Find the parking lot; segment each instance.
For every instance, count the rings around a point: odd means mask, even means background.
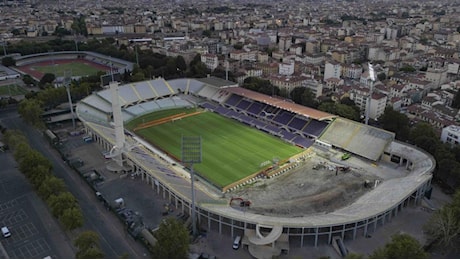
[[[53,241],[48,231],[54,227],[55,223],[45,220],[46,218],[42,211],[44,208],[43,203],[37,196],[18,169],[11,153],[3,151],[0,155],[0,165],[2,165],[2,178],[0,178],[0,226],[7,226],[11,234],[9,238],[0,237],[0,254],[1,258],[28,258],[42,258],[46,256],[51,256],[55,258],[63,257],[56,246],[52,245]],[[66,240],[61,237],[59,240]],[[60,234],[54,234],[56,237]]]

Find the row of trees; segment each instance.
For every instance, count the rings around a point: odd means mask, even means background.
[[[19,165],[19,169],[26,177],[40,196],[49,206],[54,217],[58,218],[61,223],[66,230],[73,230],[83,226],[83,215],[76,199],[67,189],[62,179],[55,177],[52,173],[52,166],[49,160],[40,153],[30,147],[27,140],[23,134],[17,131],[11,130],[6,130],[4,135],[6,143],[14,153],[14,157]]]
[[[100,248],[100,240],[99,236],[96,232],[92,231],[85,231],[80,233],[78,237],[73,241],[75,246],[78,250],[76,254],[75,258],[80,259],[100,259],[104,258],[104,254]]]

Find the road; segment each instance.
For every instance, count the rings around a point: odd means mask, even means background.
[[[64,180],[70,192],[76,197],[83,212],[85,220],[83,230],[92,230],[98,233],[101,239],[100,244],[106,258],[118,258],[122,255],[128,253],[130,258],[147,258],[149,255],[144,247],[135,241],[132,237],[128,235],[123,226],[113,213],[107,210],[98,202],[91,189],[76,173],[63,162],[59,154],[51,147],[43,136],[41,132],[27,125],[18,115],[14,108],[0,110],[0,124],[9,129],[18,129],[28,138],[30,146],[43,154],[53,164],[53,171],[56,176]],[[75,256],[68,256],[69,259]]]

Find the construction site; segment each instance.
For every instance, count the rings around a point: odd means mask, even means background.
[[[331,212],[339,208],[347,206],[365,193],[371,191],[374,186],[382,180],[378,175],[367,171],[362,168],[356,168],[342,164],[334,163],[324,158],[315,156],[304,161],[297,167],[289,172],[270,179],[261,179],[251,185],[228,195],[233,198],[240,198],[246,202],[244,210],[258,214],[277,216],[286,216],[295,217],[304,216],[317,213],[324,213]],[[238,203],[229,203],[234,207],[241,207]]]

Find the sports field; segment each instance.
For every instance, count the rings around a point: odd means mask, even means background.
[[[194,170],[200,175],[216,186],[221,188],[259,171],[275,158],[281,161],[301,152],[302,149],[256,129],[250,127],[231,119],[226,118],[211,112],[203,112],[177,120],[164,122],[135,132],[151,143],[179,159],[181,158],[181,146],[182,136],[202,136],[202,163],[194,165]],[[179,113],[194,113],[195,109],[186,109],[163,111],[147,115],[129,123],[127,127],[132,129],[140,124],[149,120],[156,120]]]
[[[0,86],[0,95],[9,95],[13,96],[26,94],[28,91],[22,87],[16,84],[9,84],[11,85],[6,85]]]
[[[58,77],[64,77],[66,72],[70,72],[72,76],[81,76],[96,75],[99,70],[93,66],[77,61],[67,63],[62,63],[58,64],[58,63],[53,64],[53,63],[43,66],[31,66],[31,69],[38,71],[44,74],[47,73],[51,73]]]

